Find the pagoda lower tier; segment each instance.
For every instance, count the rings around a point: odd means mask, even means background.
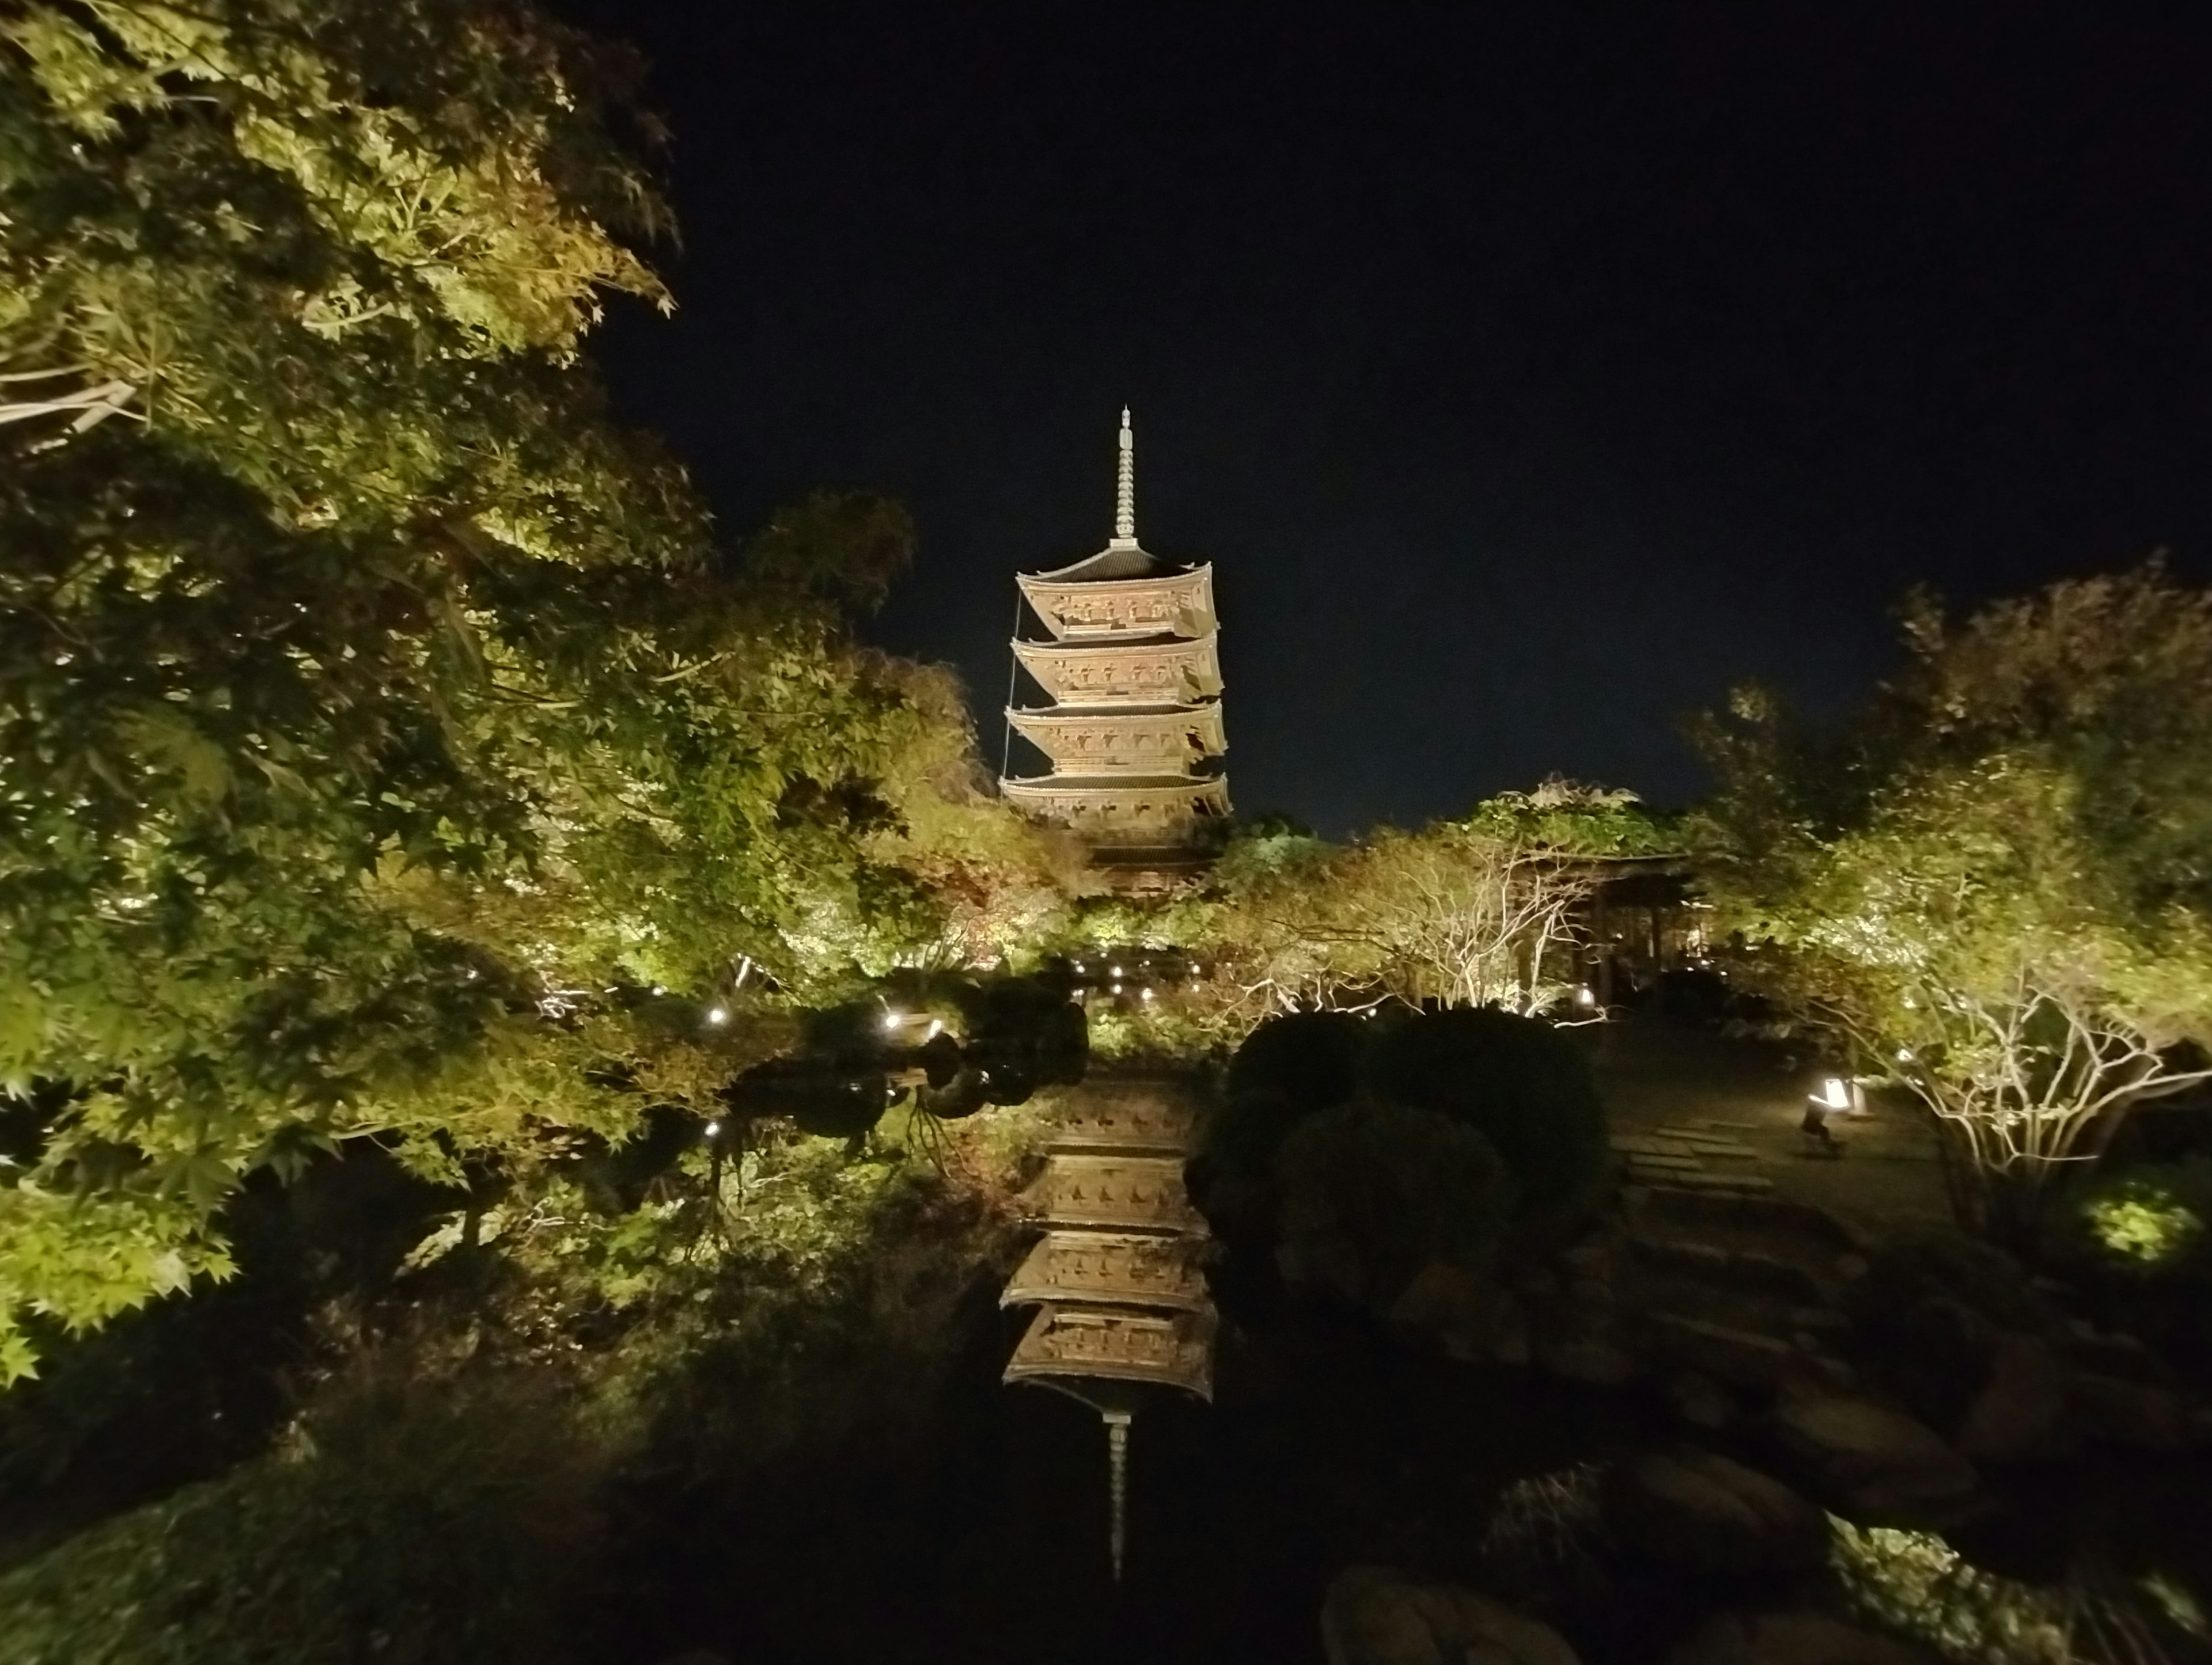
[[[1032,779],[1009,779],[1002,784],[1006,799],[1030,815],[1076,831],[1095,848],[1170,846],[1187,841],[1197,823],[1231,812],[1225,781],[1178,774],[1148,776],[1127,775],[1085,776],[1057,774]]]
[[[1058,706],[1031,709],[1012,708],[1005,714],[1014,730],[1050,759],[1054,775],[1193,774],[1226,752],[1226,742],[1220,705],[1209,704],[1107,708]]]

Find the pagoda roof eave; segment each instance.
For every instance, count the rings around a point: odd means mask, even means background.
[[[1077,586],[1141,590],[1152,587],[1171,587],[1211,574],[1211,562],[1200,562],[1166,567],[1142,550],[1133,551],[1147,563],[1140,569],[1130,569],[1126,563],[1106,564],[1109,558],[1133,552],[1109,549],[1065,567],[1033,574],[1016,574],[1018,586],[1024,591]]]

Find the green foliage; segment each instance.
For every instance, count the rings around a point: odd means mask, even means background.
[[[2212,823],[2201,807],[2212,792],[2212,592],[2179,587],[2156,568],[2057,586],[2024,599],[1995,604],[1954,629],[1923,602],[1907,617],[1912,663],[1855,728],[1818,746],[1795,738],[1772,700],[1748,694],[1702,731],[1723,787],[1698,825],[1721,921],[1753,939],[1744,973],[1875,1060],[1894,1064],[1952,1133],[1981,1187],[1960,1200],[1973,1218],[2024,1231],[2048,1178],[2140,1102],[2201,1079],[2212,1030],[2212,915],[2200,876],[2212,868]]]
[[[2026,1584],[1975,1567],[1936,1534],[1890,1528],[1863,1528],[1831,1516],[1832,1565],[1847,1598],[1867,1616],[1966,1665],[2127,1665],[2184,1656],[2184,1632],[2201,1638],[2206,1634],[2202,1611],[2185,1588],[2155,1573],[2131,1584],[2106,1577],[2045,1587]]]
[[[2212,1158],[2200,1156],[2176,1164],[2139,1166],[2099,1178],[2081,1200],[2081,1214],[2092,1240],[2114,1264],[2140,1273],[2203,1278],[2212,1273],[2212,1239],[2206,1228],[2212,1224]]]
[[[1213,896],[1171,914],[1162,925],[1208,961],[1212,975],[1197,998],[1250,1023],[1270,1012],[1337,1006],[1505,1004],[1527,1012],[1547,1009],[1563,992],[1548,974],[1577,940],[1577,908],[1595,890],[1612,860],[1668,852],[1674,835],[1627,794],[1551,781],[1529,793],[1506,793],[1478,805],[1468,817],[1410,833],[1385,828],[1348,848],[1332,848],[1297,830],[1261,829],[1231,842],[1218,864]]]
[[[1379,1037],[1375,1075],[1379,1091],[1392,1101],[1445,1114],[1483,1135],[1510,1169],[1523,1205],[1533,1213],[1554,1224],[1568,1223],[1590,1203],[1603,1177],[1607,1158],[1606,1117],[1587,1056],[1572,1036],[1552,1025],[1494,1009],[1462,1009],[1429,1015],[1386,1029]]]
[[[1292,1285],[1320,1288],[1347,1301],[1384,1310],[1423,1267],[1438,1261],[1476,1273],[1488,1270],[1511,1218],[1514,1187],[1505,1164],[1486,1140],[1462,1122],[1432,1111],[1360,1098],[1301,1119],[1283,1143],[1278,1164],[1281,1190],[1279,1260],[1285,1278]]]
[[[189,9],[140,0],[25,1],[0,17],[0,1093],[39,1096],[37,1151],[0,1175],[0,1381],[29,1368],[25,1312],[80,1328],[228,1263],[211,1216],[245,1173],[366,1134],[441,1180],[576,1129],[620,1140],[652,1103],[708,1107],[713,1088],[776,1042],[757,973],[801,999],[902,962],[999,953],[1058,905],[1056,857],[981,791],[957,693],[943,678],[854,647],[839,609],[875,600],[912,544],[904,513],[872,497],[811,498],[726,560],[681,472],[606,421],[578,349],[608,289],[665,300],[623,234],[659,220],[645,177],[608,134],[629,120],[620,58],[513,0],[223,0]]]
[[[380,1656],[434,1664],[561,1657],[565,1602],[599,1531],[594,1490],[611,1449],[576,1414],[561,1381],[541,1371],[469,1370],[388,1350],[371,1351],[323,1392],[278,1451],[210,1482],[100,1524],[0,1577],[0,1661],[10,1665],[214,1665],[214,1662],[294,1662]]]

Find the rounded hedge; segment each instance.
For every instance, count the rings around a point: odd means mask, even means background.
[[[1438,1261],[1478,1273],[1488,1269],[1511,1220],[1514,1185],[1505,1164],[1486,1139],[1466,1123],[1435,1111],[1364,1099],[1315,1113],[1302,1121],[1284,1144],[1279,1163],[1280,1194],[1278,1260],[1286,1282],[1326,1291],[1346,1300],[1384,1310],[1422,1268]]]
[[[1472,1008],[1426,1014],[1377,1036],[1374,1084],[1383,1098],[1449,1116],[1482,1135],[1512,1170],[1525,1209],[1545,1220],[1560,1221],[1585,1208],[1602,1181],[1607,1157],[1606,1116],[1588,1060],[1574,1037],[1549,1024],[1492,1008]]]

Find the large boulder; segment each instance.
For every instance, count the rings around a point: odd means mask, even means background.
[[[1939,1524],[1954,1516],[1976,1488],[1978,1475],[1972,1464],[1923,1424],[1885,1406],[1854,1396],[1808,1395],[1784,1397],[1771,1413],[1776,1439],[1817,1495],[1853,1518],[1865,1522],[1914,1525]]]
[[[1972,1460],[2002,1462],[2023,1461],[2051,1455],[2058,1445],[2068,1396],[2068,1370],[2050,1343],[2039,1335],[2005,1331],[1993,1341],[1985,1380],[1959,1425],[1959,1449]]]
[[[1320,1619],[1328,1665],[1580,1665],[1576,1654],[1557,1631],[1494,1600],[1455,1586],[1424,1584],[1391,1569],[1357,1565],[1339,1573],[1328,1587]]]
[[[1808,1571],[1824,1564],[1829,1545],[1825,1513],[1780,1481],[1717,1454],[1693,1448],[1641,1454],[1618,1465],[1608,1480],[1606,1516],[1620,1540],[1658,1559],[1703,1571],[1745,1574]]]
[[[1819,1613],[1789,1612],[1754,1616],[1726,1613],[1710,1621],[1670,1654],[1668,1665],[1939,1665],[1935,1656],[1910,1645],[1862,1630]]]

